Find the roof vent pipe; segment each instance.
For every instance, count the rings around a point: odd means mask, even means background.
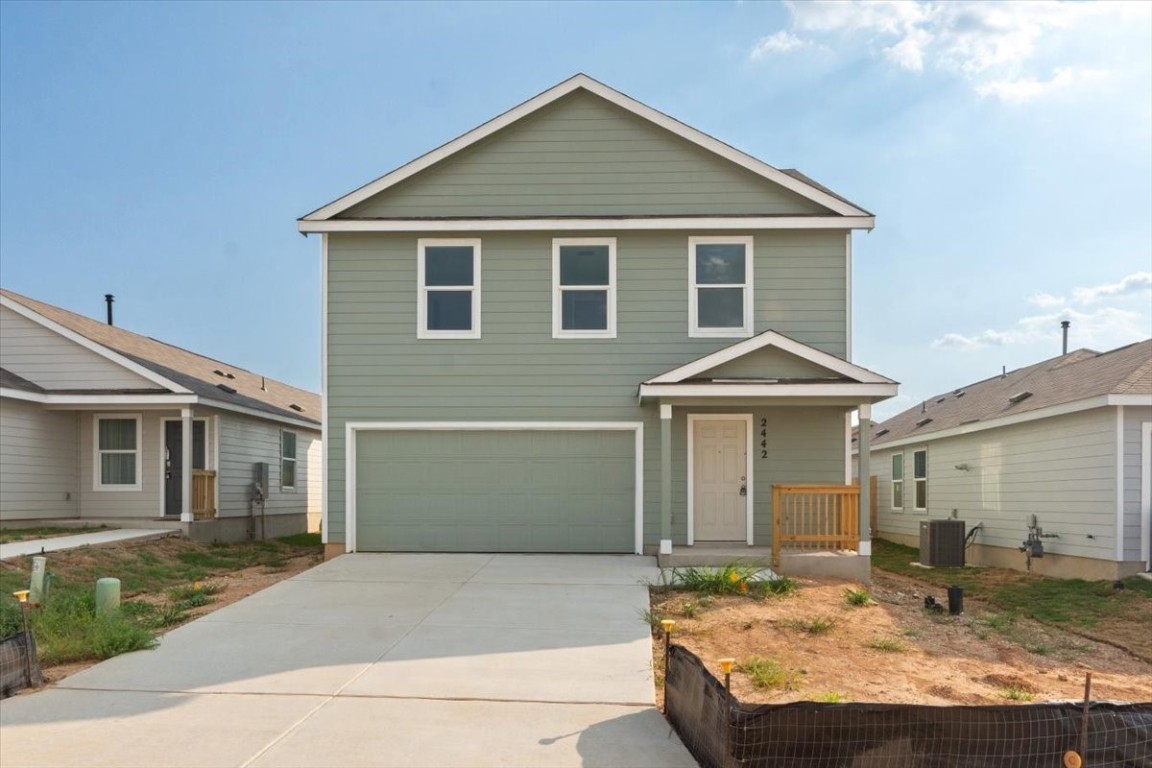
[[[114,325],[113,320],[113,304],[115,299],[113,294],[108,293],[104,296],[106,304],[106,319],[107,325],[111,326]]]
[[[1068,355],[1068,336],[1070,324],[1070,320],[1062,320],[1061,325],[1063,338],[1062,349],[1062,355]]]

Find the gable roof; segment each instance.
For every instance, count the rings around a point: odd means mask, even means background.
[[[941,431],[967,426],[978,429],[985,423],[1058,406],[1114,395],[1152,395],[1152,338],[1103,353],[1082,349],[984,380],[938,395],[885,421],[873,425],[872,446],[877,447],[897,441],[923,438],[928,440]]]
[[[3,368],[0,368],[0,387],[8,389],[12,389],[26,392],[43,393],[47,391],[38,385]]]
[[[299,219],[301,232],[316,231],[306,223],[325,221],[401,182],[577,90],[581,89],[598,96],[698,146],[742,167],[763,178],[829,209],[836,216],[872,218],[872,214],[799,173],[782,171],[581,73],[558,84],[466,133],[322,207]]]
[[[717,367],[762,349],[777,348],[822,368],[835,375],[827,378],[845,379],[861,383],[895,384],[893,380],[793,339],[772,330],[767,330],[755,336],[722,349],[652,378],[643,383],[648,384],[662,384],[681,383]]]
[[[114,360],[122,359],[143,372],[170,391],[193,394],[208,402],[251,409],[283,419],[320,424],[321,401],[318,395],[178,347],[29,298],[5,289],[0,289],[0,297],[15,310],[29,316],[47,326],[62,329],[103,350]],[[33,390],[9,384],[11,372],[4,372],[3,387],[51,393],[59,390]],[[221,390],[219,384],[235,391]]]

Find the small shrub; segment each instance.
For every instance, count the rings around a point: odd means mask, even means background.
[[[848,604],[853,606],[860,607],[871,605],[874,601],[870,593],[867,589],[854,589],[850,588],[845,590],[844,595]]]
[[[904,649],[904,645],[899,639],[893,638],[876,638],[869,642],[868,647],[879,651],[891,653],[902,652]]]
[[[849,701],[849,697],[844,694],[834,691],[829,691],[821,694],[814,700],[823,703],[843,703]]]
[[[794,630],[813,635],[821,635],[830,632],[835,626],[836,622],[834,618],[828,617],[818,617],[810,620],[792,620],[786,623]]]
[[[5,595],[0,597],[0,640],[19,634],[23,631],[23,621],[19,604],[15,599]]]
[[[754,686],[763,689],[797,690],[798,685],[798,673],[781,667],[775,660],[762,657],[752,657],[739,665],[738,669],[747,675]]]
[[[799,588],[798,582],[790,577],[781,576],[774,579],[763,582],[767,587],[767,591],[776,596],[786,596],[791,595],[797,592]]]
[[[1002,697],[1009,700],[1021,702],[1028,702],[1032,701],[1034,697],[1033,693],[1021,687],[1012,686],[1005,689],[1001,692]]]
[[[755,576],[762,572],[762,568],[731,563],[720,568],[694,567],[673,570],[672,581],[688,591],[711,595],[732,594],[747,594]]]

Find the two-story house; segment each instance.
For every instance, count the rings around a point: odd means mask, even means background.
[[[299,220],[300,232],[322,234],[326,501],[324,531],[329,554],[358,551],[681,553],[714,546],[738,554],[773,543],[773,486],[816,483],[828,489],[798,500],[785,523],[801,533],[856,520],[850,461],[850,414],[896,394],[896,382],[851,363],[851,243],[853,230],[873,228],[873,215],[795,171],[776,169],[584,75],[578,75]],[[866,524],[851,531],[851,550],[869,555]],[[838,521],[817,524],[822,509]]]

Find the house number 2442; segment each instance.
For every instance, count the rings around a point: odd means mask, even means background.
[[[766,444],[766,433],[767,421],[765,417],[760,420],[760,430],[759,434],[760,438],[760,459],[768,459],[768,454]]]

